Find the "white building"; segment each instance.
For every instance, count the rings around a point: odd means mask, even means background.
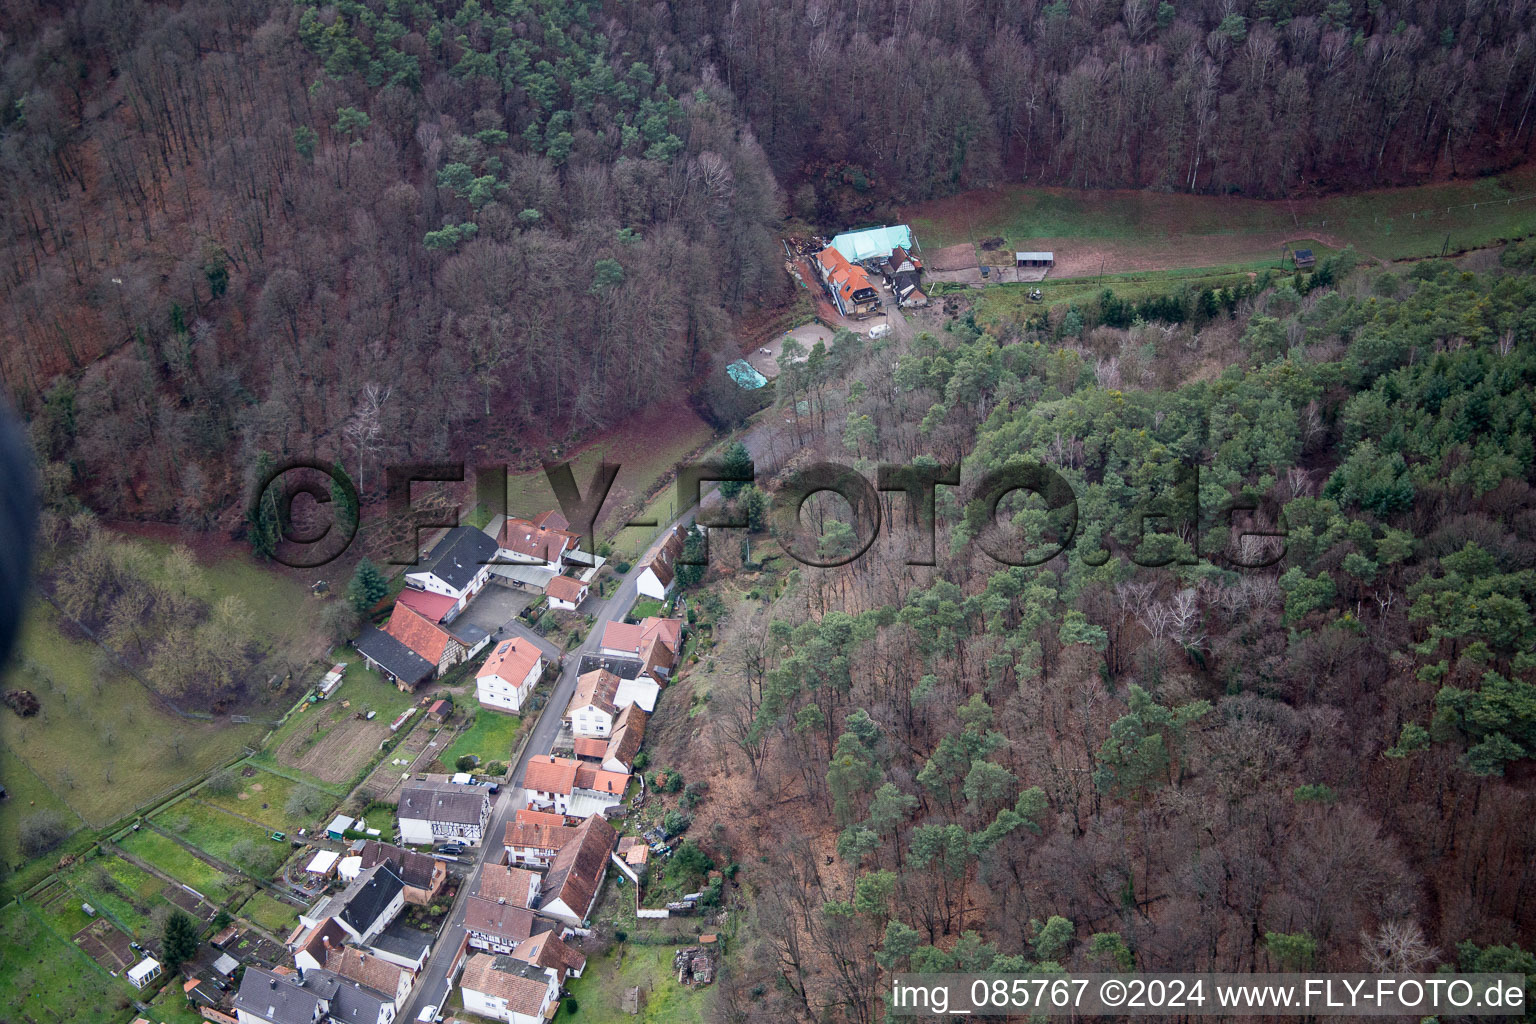
[[[153,958],[146,957],[127,971],[127,980],[136,988],[141,989],[150,982],[159,977],[162,971],[160,963]]]
[[[423,568],[405,574],[406,583],[429,593],[445,595],[455,600],[454,612],[459,612],[485,586],[490,574],[489,564],[497,557],[498,546],[495,540],[482,531],[470,526],[459,526],[449,531],[428,554]]]
[[[498,710],[519,713],[542,675],[544,663],[539,651],[530,640],[519,637],[499,643],[476,675],[477,699],[482,706]]]
[[[559,990],[559,972],[507,956],[475,953],[468,958],[461,981],[464,1008],[471,1013],[510,1024],[543,1024],[553,1003],[557,1002]]]
[[[675,579],[675,566],[684,549],[684,531],[680,525],[670,531],[649,550],[640,562],[641,572],[637,579],[637,589],[640,594],[659,600],[664,599]]]
[[[455,841],[477,846],[482,840],[485,826],[490,816],[491,800],[487,787],[415,780],[404,783],[401,791],[397,810],[402,842],[408,845],[427,844]]]

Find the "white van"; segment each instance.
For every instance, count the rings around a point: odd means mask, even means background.
[[[873,340],[885,337],[890,333],[891,327],[889,323],[886,323],[873,326],[869,332],[868,337]]]

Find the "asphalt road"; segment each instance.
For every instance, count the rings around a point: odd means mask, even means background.
[[[448,971],[463,937],[467,894],[476,890],[484,864],[499,862],[504,851],[502,840],[507,822],[523,804],[524,793],[522,784],[529,758],[549,753],[561,726],[563,711],[574,693],[581,656],[598,650],[605,625],[622,619],[637,597],[636,581],[641,571],[637,564],[624,576],[619,587],[608,598],[590,609],[595,624],[579,648],[567,655],[565,665],[519,761],[508,770],[507,781],[493,803],[492,814],[481,845],[472,851],[477,860],[465,875],[456,903],[399,1019],[413,1022],[424,1006],[444,1003],[448,990]],[[668,526],[691,522],[695,512],[691,509]],[[539,637],[539,645],[547,650],[548,643]]]
[[[582,606],[594,616],[594,626],[578,649],[567,654],[566,664],[518,762],[509,768],[507,779],[494,803],[483,843],[473,851],[476,859],[472,868],[466,873],[454,907],[398,1021],[412,1022],[425,1005],[445,1003],[448,991],[448,969],[464,936],[465,896],[476,890],[484,863],[498,863],[504,852],[502,841],[506,823],[524,803],[523,781],[529,757],[550,753],[561,726],[563,711],[574,693],[581,654],[597,652],[603,631],[609,622],[620,621],[637,597],[636,582],[641,571],[637,563],[624,577],[616,591],[596,607]],[[775,414],[771,411],[739,437],[755,460],[766,466],[789,453],[778,451]],[[912,328],[893,305],[887,321],[898,339],[910,338]],[[528,637],[549,655],[552,644],[513,621],[511,629]],[[697,506],[676,517],[666,528],[693,523]],[[706,505],[718,500],[718,491],[711,490],[701,501]]]

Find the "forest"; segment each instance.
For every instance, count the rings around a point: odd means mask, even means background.
[[[1114,327],[1123,303],[1108,291],[1095,304],[978,329],[971,310],[852,365],[825,358],[779,395],[811,409],[777,478],[819,458],[871,471],[877,458],[964,464],[965,484],[1000,466],[1036,461],[1063,475],[1077,496],[1078,540],[1053,558],[1055,523],[1037,498],[1011,498],[1004,517],[1046,555],[1042,565],[1003,566],[970,543],[984,525],[964,486],[938,488],[939,566],[905,566],[899,541],[835,569],[805,568],[776,555],[768,523],[752,536],[753,562],[719,559],[693,603],[719,612],[708,695],[710,745],[683,763],[715,793],[696,814],[743,857],[754,948],[721,995],[728,1020],[878,1020],[890,973],[1040,969],[1169,971],[1505,969],[1535,973],[1536,834],[1529,820],[1531,765],[1536,753],[1536,520],[1531,486],[1536,282],[1529,243],[1462,265],[1432,260],[1401,270],[1355,268],[1346,253],[1312,273],[1157,299],[1167,316]],[[1173,515],[1138,523],[1148,493],[1184,502],[1197,463],[1200,508],[1250,507],[1250,520]]]
[[[0,23],[8,54],[0,73],[0,177],[5,193],[0,305],[10,340],[0,355],[0,378],[31,424],[50,487],[103,515],[239,530],[241,501],[258,460],[311,456],[340,461],[371,496],[387,459],[447,457],[485,440],[525,462],[544,446],[610,425],[665,389],[695,390],[722,424],[739,416],[713,382],[740,318],[786,300],[775,237],[787,213],[833,229],[905,202],[1008,181],[1287,195],[1494,171],[1522,162],[1530,152],[1536,54],[1524,5],[1324,0],[896,3],[557,3],[552,0],[231,0],[219,3],[95,0],[65,5],[10,3]]]

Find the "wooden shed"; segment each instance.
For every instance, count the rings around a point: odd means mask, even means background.
[[[1054,264],[1054,253],[1050,251],[1023,251],[1015,253],[1016,268],[1051,268]]]

